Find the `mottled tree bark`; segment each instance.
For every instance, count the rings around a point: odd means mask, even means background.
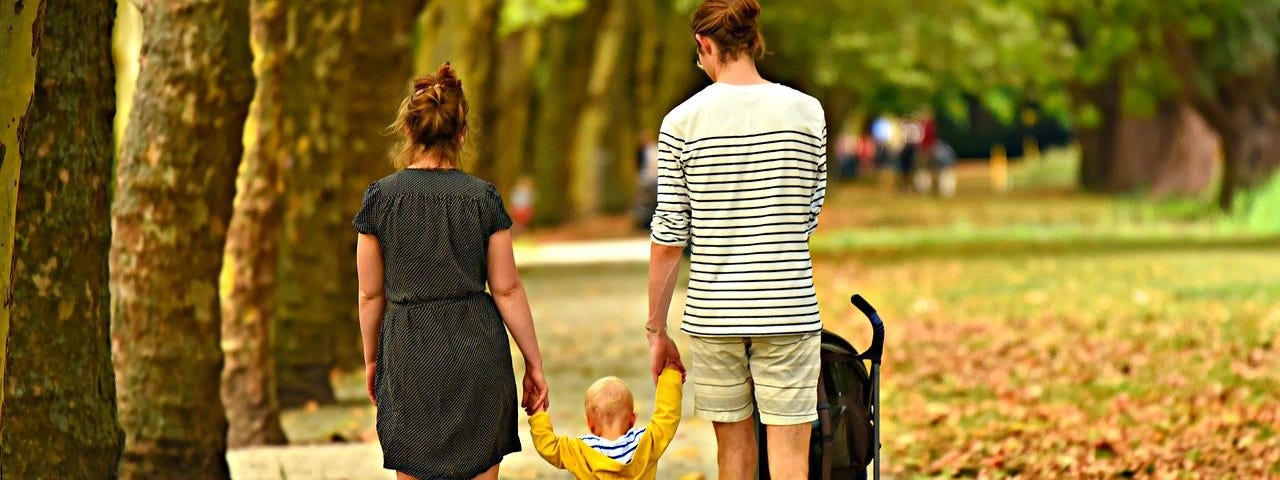
[[[141,0],[143,38],[141,70],[117,171],[111,256],[112,308],[112,339],[121,424],[127,436],[119,473],[122,478],[229,478],[225,456],[227,423],[219,394],[222,360],[218,279],[235,189],[235,172],[243,152],[242,128],[253,92],[247,1]]]
[[[531,80],[541,46],[537,29],[530,28],[514,33],[500,40],[493,52],[496,78],[493,83],[494,91],[486,94],[494,101],[485,102],[486,107],[479,122],[485,127],[477,140],[483,143],[494,176],[492,180],[504,197],[508,197],[517,178],[530,173],[528,169],[531,164],[528,147],[533,86]]]
[[[535,181],[535,223],[554,224],[571,218],[572,210],[569,192],[572,174],[572,143],[565,140],[577,138],[578,118],[585,104],[586,96],[581,94],[587,87],[591,72],[594,49],[582,47],[593,44],[597,27],[602,21],[608,5],[601,1],[593,1],[581,15],[571,20],[553,20],[544,27],[543,55],[535,75],[545,79],[536,83],[534,124],[532,126]]]
[[[28,4],[17,4],[10,8],[0,9],[0,34],[4,40],[0,44],[0,100],[0,121],[3,125],[0,135],[0,380],[6,377],[11,309],[14,304],[15,263],[14,232],[19,182],[29,110],[33,99],[37,56],[43,24],[45,1],[39,0]],[[8,383],[0,384],[0,418],[2,418],[5,398],[8,390]],[[5,466],[0,461],[0,478]]]
[[[334,401],[330,375],[334,365],[332,319],[337,316],[347,317],[351,293],[342,289],[341,264],[351,261],[346,239],[352,235],[339,200],[344,198],[343,166],[347,159],[338,158],[342,143],[351,139],[346,107],[332,95],[353,80],[348,47],[358,25],[357,0],[324,0],[289,3],[291,45],[286,62],[283,133],[285,145],[284,175],[285,189],[276,294],[276,345],[279,401],[282,407],[297,406],[309,401],[325,403]]]
[[[498,88],[499,64],[497,53],[499,46],[499,25],[501,2],[497,0],[473,0],[469,2],[457,2],[461,5],[465,3],[466,21],[449,26],[443,35],[455,35],[450,30],[461,30],[463,41],[462,47],[463,65],[459,70],[471,112],[469,123],[469,137],[462,167],[477,177],[493,182],[500,182],[494,149],[496,144],[505,140],[499,134],[488,130],[490,122],[494,119],[494,110],[503,108],[510,99],[496,98],[494,94]],[[429,66],[426,73],[433,73],[438,65]]]
[[[283,406],[295,406],[311,401],[326,403],[334,400],[330,377],[334,370],[356,368],[363,365],[355,301],[356,281],[353,256],[355,236],[349,224],[366,185],[391,171],[386,154],[395,138],[384,135],[408,86],[412,69],[412,33],[424,1],[333,0],[292,3],[292,47],[286,67],[285,134],[288,157],[285,174],[286,194],[277,294],[277,339],[279,399]]]
[[[1168,160],[1162,165],[1157,166],[1158,174],[1149,186],[1151,194],[1158,197],[1171,196],[1194,196],[1205,192],[1220,174],[1221,142],[1217,135],[1191,105],[1179,102],[1174,109],[1171,120],[1171,132],[1167,142],[1159,151],[1158,155]]]
[[[599,0],[591,2],[590,8],[604,9],[603,18],[597,23],[590,24],[595,31],[594,41],[587,44],[593,47],[586,89],[574,92],[585,96],[583,107],[577,118],[577,126],[570,152],[569,185],[570,208],[576,218],[588,218],[601,212],[601,192],[603,185],[603,162],[607,160],[607,151],[602,146],[602,140],[609,114],[607,92],[617,76],[621,60],[619,56],[625,32],[624,24],[628,2],[621,0]]]
[[[117,422],[114,377],[111,366],[108,254],[111,245],[110,200],[113,162],[114,70],[110,46],[115,6],[108,1],[61,2],[46,8],[33,98],[24,141],[26,158],[20,176],[15,234],[14,282],[7,370],[4,376],[7,401],[0,422],[0,463],[7,478],[109,478],[117,471],[123,434]]]
[[[237,196],[226,243],[224,271],[231,281],[222,303],[222,345],[225,356],[221,391],[229,425],[227,440],[229,448],[287,443],[279,418],[279,406],[276,395],[273,313],[281,208],[283,150],[282,146],[284,58],[287,39],[285,10],[288,0],[253,0],[251,6],[251,39],[255,52],[256,91],[249,114],[253,131],[247,136],[250,140],[237,181]]]

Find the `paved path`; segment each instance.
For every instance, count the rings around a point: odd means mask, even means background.
[[[591,265],[625,263],[647,263],[649,258],[650,242],[647,237],[624,239],[577,242],[537,243],[517,242],[514,248],[517,265],[521,267],[578,265]]]

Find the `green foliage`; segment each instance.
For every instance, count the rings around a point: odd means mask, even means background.
[[[1012,123],[1021,104],[1031,99],[1054,107],[1068,104],[1059,85],[1066,72],[1064,66],[1073,53],[1064,40],[1066,32],[1059,26],[1044,28],[1031,10],[1016,2],[913,0],[901,2],[832,2],[811,0],[771,4],[764,18],[773,50],[805,70],[801,75],[819,86],[851,89],[860,100],[862,110],[908,113],[924,105],[937,104],[949,111],[959,111],[964,94],[979,98],[1004,121]]]
[[[573,17],[583,12],[587,6],[587,0],[503,0],[500,13],[499,34],[504,35],[529,27],[540,25],[552,19]]]
[[[1097,85],[1118,78],[1122,94],[1122,108],[1133,115],[1149,116],[1161,101],[1188,93],[1210,93],[1231,76],[1245,76],[1275,64],[1280,43],[1280,0],[1110,0],[1098,2],[1081,2],[1074,0],[1022,0],[1022,4],[1039,17],[1047,18],[1068,33],[1066,47],[1076,49],[1071,68],[1062,80],[1083,85]],[[1190,74],[1190,82],[1199,92],[1185,92],[1182,76]],[[1187,61],[1193,72],[1181,72],[1175,66],[1178,61]],[[1182,41],[1188,42],[1191,52],[1181,52],[1177,48]],[[1076,113],[1088,116],[1083,110]]]
[[[1213,90],[1226,76],[1247,74],[1274,64],[1280,46],[1280,0],[1105,0],[1087,3],[1074,0],[1015,0],[1000,2],[977,0],[907,0],[900,2],[835,2],[819,0],[797,0],[770,4],[764,17],[773,52],[802,71],[798,76],[816,85],[848,88],[857,94],[864,110],[905,112],[930,103],[953,109],[957,95],[978,97],[1004,121],[1012,121],[1018,105],[1033,100],[1055,117],[1075,113],[1085,126],[1100,121],[1091,105],[1078,102],[1073,113],[1067,85],[1098,85],[1118,79],[1123,109],[1139,116],[1151,115],[1162,101],[1182,93],[1183,83],[1177,71],[1170,38],[1190,41],[1197,69],[1194,80],[1203,90]]]

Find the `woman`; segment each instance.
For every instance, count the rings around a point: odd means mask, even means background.
[[[699,65],[714,83],[668,113],[660,130],[658,205],[653,219],[649,283],[650,313],[647,328],[654,374],[667,364],[681,365],[680,356],[665,327],[682,249],[690,245],[690,274],[681,330],[690,335],[690,378],[694,386],[694,410],[699,417],[712,421],[717,436],[720,479],[754,479],[757,463],[753,410],[758,408],[768,439],[768,462],[772,478],[807,478],[810,424],[816,417],[821,322],[814,288],[808,243],[825,197],[826,169],[826,132],[823,108],[813,97],[761,78],[754,61],[766,48],[757,23],[761,8],[755,0],[704,0],[694,14],[692,24]]]
[[[515,340],[525,360],[522,406],[528,411],[545,408],[548,400],[541,358],[526,296],[514,264],[510,230],[512,223],[494,186],[456,169],[466,133],[468,106],[455,71],[446,63],[435,75],[415,80],[413,92],[402,102],[394,128],[405,136],[397,164],[401,170],[370,185],[353,223],[359,234],[357,244],[361,326],[369,397],[378,408],[377,426],[386,468],[396,470],[398,479],[495,479],[502,456],[519,450],[514,379],[507,330]]]

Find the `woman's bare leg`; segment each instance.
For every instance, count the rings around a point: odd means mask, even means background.
[[[407,473],[397,471],[396,476],[397,480],[418,480],[416,477]]]

